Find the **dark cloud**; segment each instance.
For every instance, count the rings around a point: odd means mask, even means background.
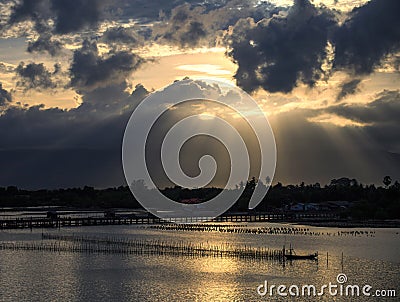
[[[2,106],[12,101],[12,97],[10,93],[2,87],[2,83],[0,83],[0,106]]]
[[[54,22],[53,32],[59,34],[73,33],[83,29],[95,29],[103,19],[104,20],[106,14],[105,10],[110,1],[94,0],[68,1],[67,0],[23,0],[14,6],[9,21],[9,25],[28,20],[32,20],[36,23],[38,23],[52,19]]]
[[[388,150],[400,154],[400,139],[399,135],[400,131],[400,125],[399,121],[400,111],[400,95],[399,91],[389,91],[387,90],[380,93],[374,101],[365,105],[360,105],[338,106],[330,108],[329,111],[348,119],[362,123],[366,125],[363,130],[369,138],[374,140],[380,149]]]
[[[156,1],[140,0],[133,1],[127,0],[84,0],[80,1],[58,0],[22,0],[15,3],[12,7],[12,12],[7,24],[11,25],[28,20],[32,20],[36,23],[48,22],[48,20],[52,20],[55,24],[51,26],[51,32],[57,34],[65,34],[78,32],[82,30],[92,29],[97,29],[100,23],[109,19],[129,21],[127,20],[140,19],[143,23],[156,21],[160,14],[166,14],[170,16],[177,7],[181,6],[190,5],[200,7],[204,10],[211,10],[222,7],[231,2],[226,0],[205,2],[197,0]],[[38,33],[43,33],[39,29]]]
[[[101,39],[108,43],[125,44],[125,45],[138,46],[143,45],[144,41],[144,38],[140,35],[139,35],[135,29],[131,28],[126,28],[119,26],[121,27],[112,28],[108,29],[103,35]]]
[[[171,15],[171,11],[177,7],[182,5],[189,4],[192,6],[200,6],[207,10],[211,10],[225,6],[229,3],[234,1],[230,0],[217,0],[213,1],[193,0],[176,0],[172,1],[158,0],[151,1],[145,0],[137,0],[133,1],[129,0],[114,0],[114,6],[120,8],[120,14],[121,18],[128,19],[134,18],[148,20],[157,20],[160,15]]]
[[[0,186],[15,184],[20,186],[32,188],[64,187],[90,185],[103,187],[120,185],[125,183],[121,163],[121,143],[126,124],[134,108],[148,93],[142,86],[138,85],[131,95],[126,92],[126,86],[112,86],[95,91],[83,96],[84,101],[82,105],[77,108],[66,110],[55,108],[46,108],[42,106],[24,107],[8,107],[0,117],[0,165],[6,173],[0,173]]]
[[[141,85],[137,86],[132,94],[127,93],[126,85],[119,84],[92,90],[83,95],[83,103],[77,108],[69,110],[47,109],[42,106],[36,106],[28,108],[10,107],[0,117],[0,166],[9,172],[0,174],[0,186],[15,185],[32,188],[48,187],[64,187],[90,185],[102,187],[117,186],[125,183],[121,163],[121,143],[126,124],[134,108],[148,93]],[[375,101],[365,106],[348,106],[347,110],[340,106],[336,106],[324,111],[318,110],[299,110],[274,115],[270,119],[276,138],[278,154],[276,181],[298,183],[302,181],[326,183],[331,179],[343,176],[354,177],[365,183],[378,182],[384,175],[390,175],[394,178],[400,177],[398,167],[400,163],[400,157],[393,153],[399,142],[398,134],[400,129],[398,123],[400,96],[399,91],[383,91]],[[308,121],[307,118],[325,112],[372,124],[365,127],[330,127]],[[200,157],[205,145],[211,143],[200,138],[192,144],[199,150],[188,149],[184,151],[191,155],[183,161],[188,161],[189,173],[195,173],[197,166],[193,166],[194,158]],[[187,87],[187,94],[192,94],[191,88]],[[166,129],[161,122],[162,132]],[[327,128],[332,135],[327,135]]]
[[[15,71],[19,79],[16,86],[23,87],[27,90],[32,89],[47,89],[56,88],[57,84],[53,81],[52,76],[53,73],[46,69],[43,63],[30,63],[26,65],[22,61],[17,67]],[[59,70],[55,66],[55,71]]]
[[[400,153],[391,152],[382,144],[383,136],[378,140],[371,140],[372,129],[357,127],[343,127],[322,123],[314,123],[307,120],[308,117],[314,116],[315,110],[298,110],[280,114],[269,119],[273,128],[277,146],[278,158],[275,177],[275,181],[281,181],[285,183],[298,183],[302,181],[313,183],[318,182],[322,184],[327,183],[333,178],[348,177],[355,178],[363,183],[381,183],[381,179],[386,175],[391,175],[396,179],[400,179]],[[392,136],[392,141],[398,139]]]
[[[400,20],[397,15],[400,10],[400,2],[396,0],[373,0],[360,7],[353,9],[341,25],[338,21],[338,13],[323,6],[316,7],[307,0],[297,0],[287,13],[281,13],[272,17],[253,23],[249,20],[240,20],[233,29],[227,40],[228,46],[232,49],[227,54],[239,65],[235,77],[238,84],[246,90],[251,92],[259,88],[274,92],[290,92],[300,81],[311,87],[319,79],[329,77],[333,71],[343,70],[353,75],[359,76],[371,73],[378,67],[387,56],[394,56],[400,49]],[[334,51],[332,70],[322,72],[321,65],[327,57],[326,48],[328,41],[333,45]],[[357,80],[344,85],[343,95],[338,95],[339,100],[351,92],[351,88],[355,89]],[[395,59],[391,64],[397,68]]]
[[[40,35],[38,39],[34,41],[30,41],[28,44],[27,51],[31,53],[35,52],[44,53],[48,53],[52,56],[54,56],[58,55],[62,52],[63,46],[63,44],[59,41],[52,38],[51,34],[45,33]]]
[[[178,6],[171,11],[171,16],[167,19],[163,20],[163,24],[159,24],[154,30],[155,38],[157,40],[166,41],[171,44],[175,44],[181,47],[193,47],[197,45],[201,39],[206,37],[207,33],[202,22],[197,21],[204,12],[204,8],[199,6],[193,7],[187,3],[186,4]]]
[[[377,183],[386,175],[391,175],[395,178],[400,178],[400,135],[400,125],[399,121],[400,111],[400,92],[384,90],[376,96],[375,100],[366,104],[357,104],[337,105],[324,109],[308,109],[292,111],[279,114],[270,118],[277,144],[278,156],[276,179],[285,179],[289,182],[299,182],[300,179],[305,178],[310,182],[329,182],[330,179],[340,177],[344,175],[354,177],[365,183]],[[322,114],[330,114],[356,122],[363,126],[344,126],[340,127],[327,123],[310,122],[309,118]]]
[[[191,21],[193,22],[190,22],[186,31],[182,33],[180,39],[182,46],[195,46],[198,42],[201,39],[206,37],[207,33],[202,23],[195,21]]]
[[[15,5],[10,16],[9,23],[12,24],[28,20],[39,21],[45,19],[51,15],[50,6],[50,0],[22,0]]]
[[[353,73],[358,74],[368,74],[374,71],[374,68],[377,67],[385,56],[400,50],[400,20],[399,16],[400,8],[400,2],[396,0],[372,0],[363,6],[356,8],[350,13],[349,17],[335,33],[333,39],[335,50],[334,68],[348,70]]]
[[[57,0],[8,0],[12,4],[12,12],[9,21],[9,25],[28,20],[32,20],[36,22],[48,21],[50,18],[54,23],[53,33],[63,34],[76,32],[85,29],[95,29],[103,21],[110,18],[121,20],[139,19],[144,22],[151,22],[158,19],[160,11],[169,15],[174,8],[185,3],[189,3],[194,6],[201,6],[207,9],[214,9],[223,6],[232,1],[226,0],[205,2],[200,0],[178,0],[170,1],[158,0],[154,1],[142,0],[83,0],[79,1]]]
[[[291,7],[286,16],[276,15],[271,18],[262,20],[254,25],[251,19],[239,21],[235,26],[228,42],[231,49],[228,54],[238,65],[238,69],[235,75],[238,85],[250,92],[260,88],[273,92],[289,92],[296,86],[299,81],[311,86],[324,75],[321,66],[326,56],[326,48],[329,32],[336,24],[335,16],[325,8],[317,8],[308,2],[299,0]]]
[[[400,111],[400,92],[385,90],[378,94],[375,100],[367,104],[355,104],[344,106],[334,106],[326,110],[326,111],[340,116],[366,125],[362,130],[369,138],[374,139],[377,145],[381,148],[387,150],[391,150],[394,152],[400,153],[400,125],[399,121]]]
[[[386,116],[377,118],[377,121],[367,126],[366,130],[370,136],[374,138],[379,145],[381,149],[389,151],[393,153],[400,154],[400,139],[399,135],[400,131],[400,125],[399,121],[400,111],[400,95],[398,91],[394,92],[389,92],[389,91],[380,95],[378,99],[369,106],[370,110],[375,112],[376,115],[386,114]]]
[[[394,62],[393,64],[396,71],[399,72],[400,72],[400,56],[395,56],[393,60]]]
[[[52,27],[44,20],[36,20],[34,27],[37,32],[40,33],[39,37],[33,41],[29,41],[28,44],[27,51],[31,53],[36,52],[43,53],[47,53],[53,56],[60,55],[63,49],[63,45],[52,33]]]
[[[81,48],[75,51],[73,57],[73,61],[70,68],[71,80],[71,85],[79,90],[91,90],[95,88],[108,86],[119,83],[124,82],[126,78],[142,64],[145,61],[139,56],[127,51],[111,52],[105,57],[100,56],[96,42],[92,42],[85,40]]]
[[[76,32],[82,29],[87,28],[96,28],[102,19],[102,13],[108,1],[100,0],[82,0],[78,1],[60,0],[52,0],[52,8],[57,16],[55,24],[55,32],[61,34]]]
[[[349,95],[354,94],[358,91],[358,87],[361,82],[361,79],[354,79],[343,83],[340,85],[340,89],[341,89],[337,96],[336,100],[338,101],[341,100]]]
[[[211,3],[193,4],[186,3],[173,8],[169,14],[163,14],[162,19],[160,24],[155,24],[153,31],[153,38],[159,42],[165,42],[176,45],[180,47],[215,46],[223,30],[227,30],[229,26],[233,25],[239,20],[243,18],[251,17],[257,20],[268,17],[278,9],[270,3],[263,2],[249,1],[244,2],[235,0],[236,1],[225,1]]]
[[[118,28],[110,29],[104,34],[103,39],[106,43],[112,43],[114,47],[119,43],[126,43],[132,45],[143,43],[143,38],[152,38],[158,41],[185,47],[206,46],[215,45],[217,36],[221,34],[220,30],[225,30],[231,25],[235,24],[238,20],[249,16],[257,20],[267,17],[276,6],[265,2],[260,3],[253,0],[244,2],[237,0],[230,1],[226,0],[205,2],[196,0],[188,1],[150,1],[106,0],[88,0],[78,1],[56,0],[21,0],[12,7],[12,12],[8,22],[8,27],[23,21],[30,20],[34,22],[34,29],[41,37],[37,40],[30,43],[28,51],[47,52],[52,55],[56,55],[62,45],[55,39],[48,39],[54,34],[61,35],[89,30],[97,30],[102,22],[106,20],[116,20],[123,22],[134,19],[140,19],[139,23],[153,23],[151,27],[138,25],[134,28]]]
[[[371,124],[381,123],[398,124],[398,119],[400,112],[400,95],[399,91],[385,90],[378,94],[375,100],[369,103],[365,104],[351,104],[343,106],[334,106],[329,108],[329,112],[335,113],[346,118],[357,121],[363,123],[373,123]]]
[[[67,34],[80,32],[97,30],[101,23],[113,15],[109,8],[112,3],[112,0],[85,0],[79,1],[57,0],[22,0],[15,3],[11,8],[11,13],[8,20],[4,26],[3,30],[9,30],[16,24],[26,21],[33,21],[33,29],[39,36],[36,40],[28,42],[27,52],[31,52],[47,53],[53,56],[59,55],[63,50],[63,40],[68,39]],[[30,27],[27,31],[33,31]],[[24,36],[24,33],[19,34]]]
[[[28,108],[11,107],[6,110],[0,117],[0,165],[9,172],[5,174],[0,174],[0,186],[15,184],[26,187],[61,187],[89,185],[102,186],[120,185],[124,183],[121,160],[121,149],[122,139],[127,122],[134,108],[148,93],[141,85],[137,85],[132,95],[126,92],[126,85],[116,85],[108,87],[99,88],[83,95],[83,103],[77,108],[69,110],[63,110],[56,108],[47,109],[42,106],[35,106]],[[229,167],[229,156],[225,156],[226,151],[220,142],[203,137],[195,140],[183,148],[185,170],[192,175],[198,171],[197,160],[209,151],[216,156],[218,164],[222,163],[222,167]],[[195,105],[205,105],[200,101],[195,102],[181,110],[167,110],[166,116],[156,121],[149,137],[150,142],[147,149],[150,155],[149,168],[159,161],[159,140],[175,122],[201,109]],[[173,90],[167,95],[172,96],[183,91],[189,96],[195,91],[201,93],[206,85],[198,86],[189,83],[183,85],[182,90]],[[257,140],[253,133],[251,138],[245,139],[246,144],[257,145]],[[226,169],[219,169],[218,178],[225,178]],[[206,108],[212,110],[217,107],[210,102]],[[243,132],[250,131],[248,124],[243,122],[246,127]],[[154,110],[149,106],[149,112]],[[231,117],[231,121],[238,120]],[[224,152],[223,156],[217,153]],[[215,88],[216,93],[221,92]],[[152,138],[156,138],[154,144]],[[211,149],[206,147],[212,145]]]

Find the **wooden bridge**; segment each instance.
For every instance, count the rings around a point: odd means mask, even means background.
[[[108,217],[106,215],[103,217],[46,217],[16,218],[0,219],[0,229],[46,228],[74,227],[83,226],[118,225],[158,224],[170,221],[158,218],[150,215],[136,216],[137,215]],[[338,213],[326,212],[276,213],[266,213],[229,213],[209,220],[213,222],[295,222],[318,221],[328,221],[339,220]],[[182,218],[176,222],[191,223],[202,221],[205,219],[187,218]]]

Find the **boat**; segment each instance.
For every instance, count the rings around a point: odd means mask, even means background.
[[[318,253],[312,253],[314,254],[303,255],[289,254],[285,254],[285,258],[288,260],[302,260],[300,259],[309,260],[317,260],[318,256]]]
[[[318,258],[318,252],[313,253],[311,254],[301,255],[297,255],[292,247],[290,247],[289,252],[289,253],[284,252],[284,257],[288,260],[317,260]]]

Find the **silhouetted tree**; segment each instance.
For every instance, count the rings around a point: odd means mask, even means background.
[[[347,178],[333,179],[330,184],[323,187],[318,183],[313,184],[289,185],[284,186],[281,182],[269,187],[268,193],[257,207],[255,211],[283,211],[287,205],[295,203],[324,203],[332,201],[347,201],[352,202],[352,207],[344,214],[351,217],[361,219],[400,219],[400,183],[387,176],[383,180],[386,189],[373,185],[362,185],[354,179]],[[127,186],[122,186],[100,190],[92,187],[51,190],[41,190],[31,191],[18,188],[14,186],[0,189],[0,207],[60,206],[82,208],[97,208],[101,209],[118,208],[141,208]],[[197,199],[201,202],[207,201],[218,195],[222,189],[209,187],[193,189],[183,188],[176,186],[162,189],[161,193],[170,198],[179,202],[185,199]],[[248,204],[258,180],[253,177],[248,181],[241,184],[244,190],[237,202],[231,207],[230,211],[248,211]],[[142,180],[131,184],[137,189],[148,190]]]
[[[383,184],[384,184],[386,188],[391,184],[392,180],[390,176],[385,176],[383,180]]]

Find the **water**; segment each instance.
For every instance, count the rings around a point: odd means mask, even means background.
[[[354,298],[325,295],[321,297],[279,297],[276,293],[272,296],[259,296],[256,288],[266,280],[271,284],[295,285],[312,284],[319,288],[324,284],[337,283],[336,278],[339,273],[345,273],[348,279],[347,284],[371,285],[374,289],[396,289],[396,295],[400,296],[400,261],[399,256],[400,240],[400,229],[368,229],[372,235],[352,236],[337,236],[338,229],[306,227],[320,235],[278,235],[234,233],[173,231],[164,231],[134,226],[107,226],[99,227],[66,228],[59,230],[49,230],[56,233],[84,235],[155,239],[190,242],[206,242],[217,245],[228,242],[235,245],[262,246],[279,249],[284,245],[292,244],[298,253],[319,252],[319,261],[297,261],[282,263],[271,261],[263,261],[228,258],[139,255],[95,254],[60,252],[15,251],[5,250],[0,251],[0,301],[289,301],[399,301],[399,297],[391,298],[362,297]],[[0,231],[0,241],[41,241],[41,230]],[[247,224],[247,227],[283,226],[279,224],[259,223],[261,224]],[[326,259],[326,252],[330,252],[328,265]],[[344,255],[342,267],[342,251]]]

